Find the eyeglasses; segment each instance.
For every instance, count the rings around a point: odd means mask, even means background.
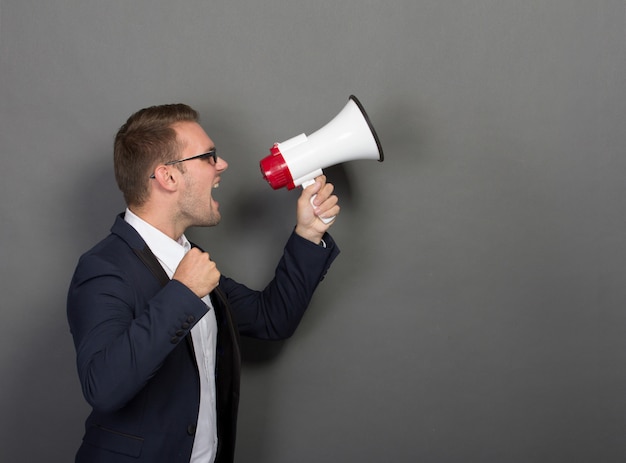
[[[215,166],[217,162],[217,158],[216,149],[214,148],[209,152],[178,160],[173,160],[165,163],[164,165],[173,165],[179,163],[196,159],[207,159],[209,163],[213,166]],[[150,177],[152,179],[156,178],[154,172]]]

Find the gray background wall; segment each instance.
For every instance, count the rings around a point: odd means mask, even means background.
[[[352,93],[362,101],[382,140],[386,162],[355,161],[327,171],[341,198],[343,211],[332,231],[342,250],[294,338],[282,343],[246,342],[238,462],[622,462],[626,453],[626,258],[625,214],[626,182],[626,6],[624,0],[352,0],[180,1],[0,0],[1,297],[0,461],[72,461],[88,409],[81,397],[65,315],[65,292],[78,256],[106,234],[123,203],[113,179],[111,149],[113,134],[132,112],[149,105],[182,101],[194,105],[230,167],[218,191],[224,222],[214,229],[190,231],[191,237],[209,250],[222,272],[256,288],[266,283],[294,221],[296,192],[274,191],[261,179],[257,164],[274,142],[317,130],[343,108]]]

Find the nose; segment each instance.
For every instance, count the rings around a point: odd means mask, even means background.
[[[217,170],[221,172],[225,171],[228,167],[228,163],[222,157],[218,156],[217,159],[216,166],[215,164],[216,170]]]

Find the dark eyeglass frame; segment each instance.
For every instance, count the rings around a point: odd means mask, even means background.
[[[211,158],[212,160],[212,165],[217,165],[217,158],[216,149],[214,148],[208,152],[182,159],[169,161],[163,164],[167,166],[172,165],[179,163],[196,159],[200,159]],[[150,177],[151,179],[155,179],[155,174],[153,173]]]

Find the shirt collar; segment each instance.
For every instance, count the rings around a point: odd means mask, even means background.
[[[171,276],[184,256],[191,246],[184,234],[180,237],[178,241],[174,240],[147,222],[142,219],[127,208],[123,219],[132,226],[139,234],[153,253],[170,274]]]

